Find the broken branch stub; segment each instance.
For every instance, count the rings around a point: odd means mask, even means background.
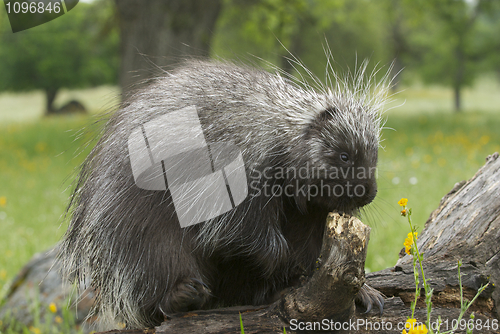
[[[354,300],[365,281],[364,268],[370,229],[357,218],[336,213],[330,213],[327,218],[327,222],[323,239],[323,244],[317,268],[313,275],[305,285],[294,290],[282,298],[281,305],[281,316],[288,320],[294,319],[312,321],[320,321],[325,318],[340,322],[348,320],[353,315],[355,308]]]

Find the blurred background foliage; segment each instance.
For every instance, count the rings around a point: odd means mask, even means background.
[[[455,183],[473,176],[487,155],[500,150],[500,1],[496,0],[222,0],[212,0],[220,8],[211,37],[205,40],[211,57],[254,63],[269,69],[275,65],[292,74],[298,74],[286,59],[297,57],[323,81],[325,77],[326,49],[333,55],[336,70],[341,72],[355,69],[364,58],[370,59],[370,70],[381,67],[381,76],[394,61],[395,88],[387,107],[387,121],[379,167],[379,196],[363,213],[364,220],[373,227],[367,262],[367,270],[379,270],[395,264],[407,232],[405,223],[399,216],[397,200],[407,196],[416,223],[421,229],[430,213]],[[0,298],[14,275],[33,253],[51,246],[59,240],[67,225],[63,217],[75,171],[90,149],[102,125],[90,126],[96,116],[119,102],[119,80],[124,26],[128,24],[111,0],[98,0],[80,4],[66,15],[39,27],[14,34],[10,30],[4,7],[0,7]],[[92,116],[76,115],[39,117],[53,110],[69,99],[81,100],[91,112]],[[148,71],[152,73],[161,58],[152,58]]]
[[[499,0],[376,0],[290,0],[212,0],[220,9],[214,17],[215,27],[205,39],[210,42],[208,52],[212,58],[237,59],[266,66],[270,63],[294,74],[288,58],[298,57],[317,77],[324,78],[326,59],[325,49],[329,49],[339,72],[355,69],[360,60],[368,58],[372,67],[395,63],[393,75],[399,74],[395,84],[409,84],[421,81],[427,84],[439,84],[453,88],[455,110],[461,110],[461,91],[484,73],[500,73],[500,7]],[[5,10],[0,17],[0,74],[0,91],[24,91],[43,88],[47,97],[46,109],[51,112],[53,95],[60,89],[86,87],[118,83],[120,27],[127,26],[127,20],[123,20],[121,25],[113,2],[109,0],[97,0],[90,3],[80,3],[77,10],[47,24],[16,34],[10,33]],[[180,30],[189,23],[180,21],[171,30]],[[161,59],[151,59],[151,73],[156,63],[166,63]],[[171,63],[178,63],[180,59],[171,59]],[[193,48],[191,53],[195,55],[199,51]],[[136,55],[144,52],[136,48]],[[166,50],[165,59],[172,51]],[[190,0],[193,5],[201,1]],[[139,36],[142,41],[149,36]],[[148,58],[147,52],[140,57]]]
[[[9,32],[8,21],[4,12],[2,16],[0,42],[0,91],[10,90],[17,91],[25,91],[39,89],[44,91],[46,98],[45,110],[48,114],[58,111],[52,106],[57,93],[61,88],[78,88],[117,83],[117,72],[119,59],[118,48],[118,32],[116,27],[110,25],[114,10],[112,3],[104,1],[92,5],[85,3],[80,4],[77,9],[55,20],[32,29],[13,34]]]

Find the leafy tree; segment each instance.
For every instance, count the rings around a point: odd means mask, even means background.
[[[498,36],[498,29],[491,17],[498,17],[499,6],[490,0],[467,1],[463,0],[424,0],[415,2],[427,15],[420,36],[415,42],[426,52],[418,53],[421,72],[426,82],[434,82],[452,86],[454,93],[454,106],[457,113],[462,109],[461,92],[464,87],[472,83],[474,79],[482,70],[486,70],[483,63],[492,55],[492,36]]]
[[[415,42],[414,39],[415,32],[423,22],[424,13],[419,8],[414,5],[414,0],[383,0],[379,2],[384,15],[382,19],[384,23],[385,36],[381,43],[386,46],[389,58],[393,60],[392,77],[394,78],[393,85],[393,89],[396,90],[398,85],[405,81],[409,69],[411,69],[415,59],[420,57],[421,50]]]
[[[217,24],[212,51],[213,57],[230,58],[246,58],[247,62],[259,62],[264,59],[263,66],[268,61],[290,73],[297,71],[289,63],[287,58],[298,57],[314,73],[320,78],[324,77],[327,58],[324,50],[330,48],[337,70],[352,69],[359,65],[359,59],[370,58],[373,66],[378,62],[389,63],[387,48],[379,42],[385,34],[381,8],[377,2],[361,0],[326,0],[322,1],[300,0],[261,0],[257,1],[225,0],[221,17]]]
[[[82,2],[74,9],[66,14],[50,22],[28,30],[16,33],[4,30],[0,36],[0,90],[24,91],[35,89],[43,89],[46,96],[46,113],[50,114],[56,111],[53,105],[57,92],[62,88],[76,88],[116,82],[118,62],[118,41],[117,32],[110,31],[104,35],[102,29],[109,18],[111,11],[106,1],[99,1],[91,5]]]
[[[493,70],[500,74],[500,28],[500,1],[492,1],[487,4],[485,11],[486,13],[479,18],[478,19],[476,28],[481,37],[482,38],[476,40],[477,45],[474,45],[478,52],[483,52],[484,54],[473,56],[475,58],[483,58],[486,60],[482,64],[482,70],[487,71]]]

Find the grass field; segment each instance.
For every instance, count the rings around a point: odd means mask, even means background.
[[[451,112],[451,90],[437,87],[428,88],[419,86],[410,87],[395,96],[391,106],[405,104],[386,112],[388,129],[383,132],[384,149],[380,151],[379,176],[379,197],[364,210],[363,220],[373,228],[368,252],[367,269],[373,271],[394,265],[408,230],[405,220],[399,216],[398,200],[402,197],[407,197],[412,208],[414,222],[421,228],[432,210],[437,207],[440,199],[459,181],[470,178],[484,162],[486,156],[500,149],[500,85],[491,79],[486,79],[464,93],[465,111],[457,116]],[[25,94],[0,94],[0,298],[7,284],[35,252],[41,251],[55,244],[61,237],[68,224],[61,219],[70,195],[69,190],[75,169],[83,160],[90,147],[83,147],[96,133],[95,128],[86,132],[79,131],[93,121],[90,116],[41,118],[43,97],[39,91]],[[79,98],[96,113],[116,101],[116,88],[105,87],[86,91],[64,92],[60,99]]]
[[[451,115],[447,113],[395,115],[390,115],[387,125],[396,131],[384,131],[384,142],[385,150],[380,151],[379,176],[379,195],[367,210],[365,222],[373,227],[366,264],[369,270],[379,270],[395,264],[398,258],[398,252],[403,246],[403,242],[409,229],[405,219],[399,215],[398,199],[404,197],[409,199],[409,207],[413,208],[412,220],[421,230],[430,213],[437,208],[440,200],[458,181],[470,179],[484,162],[486,156],[500,150],[500,113],[478,112],[469,112],[459,115]]]

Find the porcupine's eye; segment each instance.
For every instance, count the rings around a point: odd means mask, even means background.
[[[340,154],[340,158],[343,162],[347,163],[349,160],[349,155],[346,153],[344,152]]]

